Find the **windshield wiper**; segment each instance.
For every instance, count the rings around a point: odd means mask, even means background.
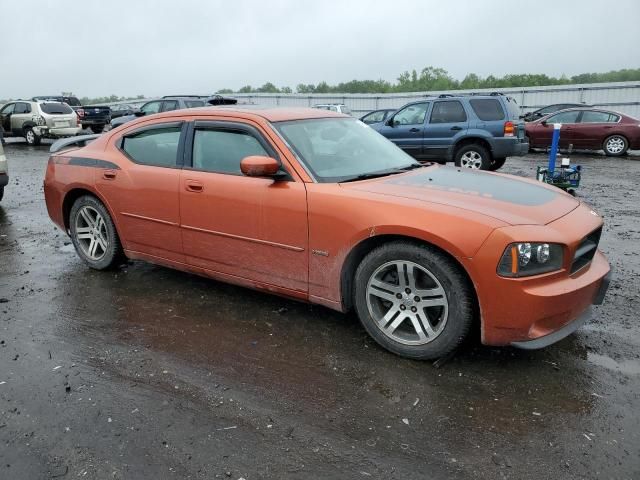
[[[417,168],[421,168],[425,165],[423,165],[419,163],[414,163],[401,167],[397,168],[394,170],[407,171],[412,170]]]
[[[361,174],[341,180],[340,183],[362,180],[376,178],[396,174],[403,173],[407,171],[422,167],[423,165],[416,163],[402,167]]]

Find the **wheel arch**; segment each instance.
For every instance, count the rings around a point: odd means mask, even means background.
[[[69,189],[64,195],[62,203],[62,219],[64,223],[65,231],[69,233],[70,225],[70,212],[74,202],[83,195],[89,195],[98,199],[105,207],[110,215],[121,243],[122,242],[122,238],[115,214],[114,213],[106,199],[96,191],[87,186],[82,185],[80,186],[75,186]]]
[[[30,120],[23,123],[21,128],[24,136],[25,135],[27,130],[37,126],[37,125],[34,121]]]
[[[487,150],[492,157],[493,155],[493,151],[490,142],[485,138],[481,136],[477,135],[467,136],[460,139],[454,144],[452,151],[453,152],[452,157],[454,160],[459,149],[465,146],[475,144],[479,144]]]
[[[407,241],[419,245],[426,245],[436,249],[451,259],[468,281],[474,297],[476,313],[474,317],[479,318],[479,300],[478,293],[471,275],[457,257],[438,244],[420,237],[403,234],[390,233],[386,233],[365,238],[351,248],[342,265],[340,277],[340,293],[343,312],[353,309],[353,290],[355,273],[358,266],[367,254],[376,248],[384,244],[396,241]]]

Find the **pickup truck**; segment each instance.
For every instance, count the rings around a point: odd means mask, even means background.
[[[82,105],[80,101],[77,97],[69,96],[38,96],[33,98],[34,101],[45,100],[67,103],[76,113],[83,129],[89,128],[95,133],[102,133],[105,126],[111,122],[111,109],[107,106]]]

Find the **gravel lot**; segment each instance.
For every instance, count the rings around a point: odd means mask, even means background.
[[[90,271],[77,257],[67,237],[48,220],[41,188],[49,146],[33,147],[12,139],[5,149],[10,163],[11,178],[0,212],[0,479],[86,478],[97,479],[187,478],[278,479],[372,478],[391,479],[426,478],[527,479],[640,478],[640,253],[640,156],[611,159],[600,155],[572,154],[573,162],[584,165],[584,182],[578,193],[606,218],[601,246],[616,270],[605,304],[596,308],[597,318],[575,335],[541,352],[470,346],[438,370],[429,363],[401,359],[376,347],[354,317],[139,262],[112,273]],[[539,154],[509,160],[502,171],[532,177],[546,155]]]

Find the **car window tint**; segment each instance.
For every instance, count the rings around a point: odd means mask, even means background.
[[[470,102],[472,108],[477,117],[481,120],[486,121],[493,121],[502,120],[505,118],[503,109],[500,103],[497,99],[472,99]]]
[[[435,103],[431,114],[430,123],[434,124],[443,123],[448,123],[465,122],[467,119],[466,113],[462,104],[458,101],[449,101],[447,102],[437,102]]]
[[[582,116],[581,123],[613,123],[618,121],[618,116],[607,112],[589,111],[584,111]]]
[[[429,103],[421,103],[419,104],[413,104],[406,107],[399,111],[393,118],[394,124],[401,125],[408,125],[423,124],[424,122]]]
[[[124,138],[122,148],[134,162],[146,165],[151,165],[169,167],[174,167],[177,163],[176,159],[181,130],[180,126],[175,127],[157,128],[140,132]]]
[[[191,108],[200,107],[204,106],[204,102],[202,101],[187,100],[186,102],[185,100],[185,104],[187,108]]]
[[[257,139],[251,135],[242,131],[222,130],[199,129],[195,131],[193,150],[193,168],[213,172],[241,175],[240,163],[243,158],[253,155],[269,156]]]
[[[73,109],[65,103],[49,102],[40,104],[40,108],[44,113],[53,115],[60,114],[69,114],[73,113]]]
[[[385,112],[383,111],[376,111],[378,112],[373,112],[367,115],[362,120],[366,123],[375,123],[383,121],[385,116]]]
[[[17,114],[22,114],[29,113],[31,112],[31,108],[29,104],[22,102],[20,102],[15,104],[14,113]]]
[[[159,101],[155,101],[145,104],[141,109],[141,111],[147,114],[151,114],[158,113],[163,102]]]
[[[165,101],[163,102],[162,111],[170,111],[178,109],[178,101],[174,100],[168,100],[170,101]]]
[[[10,114],[14,112],[15,104],[9,104],[5,106],[0,111],[0,113],[5,114]]]
[[[552,116],[546,120],[549,123],[576,123],[578,117],[581,111],[568,111],[566,112],[562,112]]]

